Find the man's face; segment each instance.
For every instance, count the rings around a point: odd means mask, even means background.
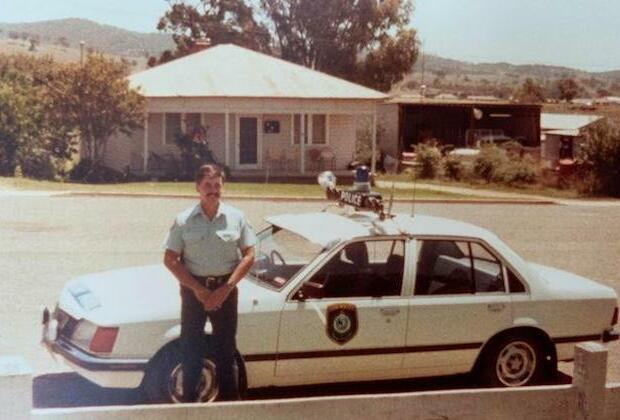
[[[196,185],[196,189],[200,196],[201,200],[207,203],[215,203],[219,202],[220,197],[223,186],[223,182],[221,177],[210,177],[206,176]]]

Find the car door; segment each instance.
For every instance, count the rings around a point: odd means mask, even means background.
[[[506,283],[505,270],[499,258],[482,242],[464,239],[427,238],[418,241],[414,291],[409,308],[409,321],[406,344],[407,348],[403,364],[404,369],[418,375],[429,375],[462,373],[470,370],[482,346],[490,337],[512,325],[511,302]]]
[[[400,369],[402,361],[402,349],[405,343],[408,299],[402,296],[405,247],[405,238],[356,240],[338,248],[327,257],[325,262],[309,275],[290,296],[282,310],[276,367],[276,377],[280,378],[280,383],[304,383],[369,379],[392,376]]]

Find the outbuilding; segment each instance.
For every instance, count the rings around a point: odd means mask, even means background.
[[[290,177],[307,175],[326,168],[342,172],[352,160],[358,136],[365,135],[374,142],[376,138],[376,107],[388,97],[383,93],[298,65],[231,44],[222,44],[129,76],[130,85],[140,91],[146,99],[144,129],[135,131],[130,137],[119,135],[109,140],[104,160],[106,165],[115,169],[147,174],[161,171],[161,166],[179,159],[179,150],[174,141],[180,133],[188,133],[207,146],[218,162],[228,167],[234,176],[258,176],[268,173]]]
[[[577,155],[580,145],[584,138],[585,130],[589,127],[601,121],[603,117],[596,115],[573,114],[541,113],[541,157],[545,160],[550,161],[553,166],[560,160],[573,160]]]
[[[381,139],[380,147],[392,155],[399,155],[403,152],[411,152],[413,146],[426,141],[433,140],[442,145],[458,148],[475,147],[478,140],[483,137],[509,137],[528,147],[536,147],[540,145],[540,122],[541,104],[522,104],[482,97],[462,99],[443,97],[430,98],[420,95],[401,95],[389,99],[380,109],[379,123],[381,127],[380,132],[386,131],[385,140]]]

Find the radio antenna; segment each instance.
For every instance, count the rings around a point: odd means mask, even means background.
[[[387,214],[390,218],[392,215],[392,210],[394,197],[395,187],[395,181],[393,181],[392,184],[388,208]]]

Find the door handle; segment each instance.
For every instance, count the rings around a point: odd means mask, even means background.
[[[399,312],[400,314],[400,309],[396,308],[381,308],[380,311],[382,315],[389,316],[393,316],[398,314]]]
[[[492,312],[498,312],[502,311],[505,307],[506,305],[503,303],[491,303],[487,305],[488,310]]]

